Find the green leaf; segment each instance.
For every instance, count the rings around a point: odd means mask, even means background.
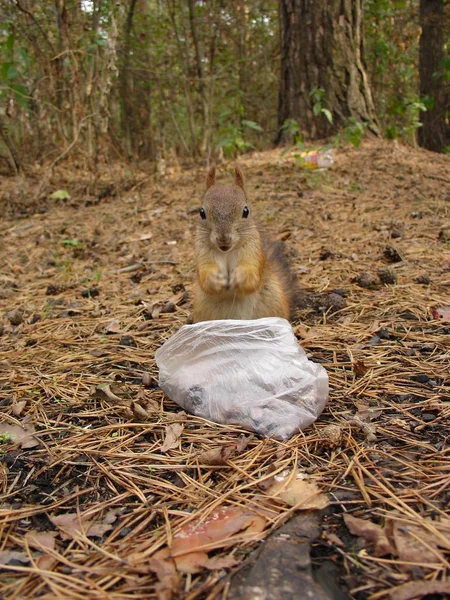
[[[326,108],[322,108],[321,112],[323,113],[329,122],[331,124],[333,121],[332,113],[327,109]]]
[[[7,81],[8,79],[8,74],[9,70],[12,65],[12,63],[10,62],[3,62],[2,66],[1,67],[1,77],[3,81]]]
[[[262,127],[257,123],[253,121],[246,120],[242,120],[242,125],[248,128],[259,132],[263,132],[264,131]]]
[[[322,107],[321,103],[320,102],[316,102],[313,106],[313,112],[315,116],[317,116],[321,113]]]
[[[66,200],[70,199],[70,195],[65,189],[61,189],[54,192],[50,195],[50,199],[55,200]]]
[[[16,100],[20,106],[24,107],[22,108],[27,108],[28,104],[28,93],[26,88],[22,84],[18,84],[14,83],[15,84],[11,84],[11,89],[15,92]]]
[[[62,242],[63,246],[69,248],[69,247],[73,248],[77,248],[82,246],[83,245],[81,241],[77,239],[65,238],[67,239],[63,239]]]

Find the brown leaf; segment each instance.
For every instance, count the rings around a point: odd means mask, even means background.
[[[353,372],[355,373],[356,377],[361,377],[365,375],[369,369],[365,364],[363,360],[357,360],[357,361],[353,363]]]
[[[189,574],[187,573],[193,574],[201,572],[206,566],[208,562],[208,554],[202,550],[197,552],[191,552],[174,558],[174,560],[177,570],[182,573]]]
[[[226,465],[231,458],[244,451],[252,437],[250,436],[240,436],[237,442],[224,446],[215,447],[203,452],[199,453],[197,457],[200,464],[215,466],[221,466]]]
[[[15,402],[12,406],[12,411],[15,416],[20,416],[26,406],[27,402],[26,400],[21,400],[23,401]]]
[[[266,473],[264,477],[257,485],[259,489],[263,491],[267,491],[269,489],[274,485],[275,481],[275,476],[270,474],[275,472],[277,468],[275,464],[271,464],[267,469]],[[266,476],[271,475],[270,478]]]
[[[116,401],[123,402],[123,399],[113,393],[110,387],[110,384],[106,383],[97,386],[96,389],[95,393],[96,397],[100,398],[101,399],[106,399]]]
[[[275,477],[275,483],[270,487],[268,491],[271,496],[275,496],[291,506],[296,506],[297,509],[302,510],[314,509],[319,510],[325,508],[329,503],[327,496],[321,492],[315,482],[306,480],[299,478],[299,473],[295,470],[293,475],[289,472],[285,472]]]
[[[372,407],[368,405],[361,403],[357,403],[356,406],[358,410],[357,411],[356,416],[360,418],[363,421],[370,421],[375,418],[377,418],[382,414],[382,410],[376,407]]]
[[[209,570],[218,570],[231,568],[240,562],[237,559],[231,555],[226,556],[216,556],[211,558],[207,560],[206,564],[204,566]]]
[[[238,439],[237,443],[236,444],[236,449],[237,453],[242,453],[247,447],[252,438],[252,436],[247,436],[241,435]]]
[[[411,600],[433,594],[450,594],[450,581],[412,581],[399,586],[390,592],[390,600]]]
[[[111,334],[120,333],[122,332],[121,327],[119,321],[115,320],[111,320],[105,327],[105,332]]]
[[[161,303],[155,303],[152,305],[151,314],[152,319],[157,319],[161,313],[162,312],[163,304]]]
[[[370,547],[373,547],[373,554],[377,557],[381,557],[390,554],[396,554],[395,550],[389,541],[385,531],[381,526],[364,519],[354,517],[354,516],[348,513],[344,513],[344,521],[350,532],[354,535],[360,536],[367,542]]]
[[[61,530],[60,536],[62,540],[74,539],[78,535],[82,533],[89,537],[101,537],[108,531],[112,529],[111,523],[96,523],[77,513],[68,513],[56,516],[50,516],[51,522]]]
[[[141,419],[148,419],[150,415],[149,414],[146,409],[136,402],[133,402],[132,405],[133,412],[135,416]]]
[[[178,446],[178,441],[185,426],[181,423],[174,423],[166,426],[165,431],[165,437],[162,445],[160,449],[161,452],[165,452]]]
[[[176,557],[193,552],[197,552],[201,550],[206,546],[208,551],[217,548],[223,547],[224,543],[228,545],[231,537],[237,533],[242,531],[254,533],[259,533],[266,524],[265,518],[258,515],[252,511],[235,506],[220,507],[203,520],[198,523],[194,522],[189,523],[182,528],[179,533],[174,536],[171,551],[172,556]]]
[[[443,556],[440,550],[438,550],[438,545],[443,545],[449,549],[450,545],[446,545],[445,542],[423,527],[409,524],[395,520],[388,520],[386,527],[389,538],[393,540],[399,557],[402,561],[414,563],[418,563],[424,566],[428,564],[434,564],[443,560]]]
[[[180,579],[175,567],[175,563],[170,557],[170,553],[168,547],[155,553],[149,561],[148,566],[150,570],[157,574],[158,582],[155,588],[158,600],[171,600],[174,598],[179,597]]]
[[[43,531],[33,530],[25,533],[25,539],[29,546],[36,549],[45,551],[46,550],[54,550],[55,546],[55,539],[56,533],[49,531]]]
[[[5,551],[0,551],[0,565],[7,565],[17,561],[23,564],[26,564],[30,562],[30,558],[23,552],[13,551],[3,550]]]
[[[9,435],[13,443],[18,444],[24,449],[28,449],[36,447],[40,443],[36,437],[34,437],[35,429],[34,425],[30,424],[26,424],[23,426],[15,425],[7,423],[0,424],[0,435],[5,434]]]
[[[232,445],[226,446],[215,447],[201,453],[196,456],[200,464],[203,465],[221,466],[227,464],[230,458],[234,456],[236,452],[236,447],[233,443]]]

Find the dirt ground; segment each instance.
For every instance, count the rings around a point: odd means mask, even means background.
[[[328,406],[316,424],[285,442],[260,438],[237,427],[218,425],[184,413],[158,389],[154,351],[190,317],[193,280],[193,239],[207,166],[186,169],[173,164],[157,175],[114,164],[94,183],[74,164],[59,168],[43,188],[44,168],[17,179],[1,178],[0,285],[0,442],[1,477],[0,530],[0,596],[6,600],[56,599],[236,599],[231,578],[257,562],[251,551],[263,549],[268,537],[295,514],[318,519],[317,533],[308,537],[309,573],[331,598],[406,600],[449,597],[450,490],[450,157],[374,140],[358,148],[336,149],[334,166],[324,171],[303,171],[291,154],[270,151],[241,158],[256,220],[276,238],[283,241],[302,290],[301,306],[292,327],[309,357],[327,368],[331,390]],[[191,563],[173,550],[188,529],[225,515],[234,526],[195,546]],[[272,485],[277,474],[315,486],[317,498],[326,498],[326,508],[297,497],[293,503],[274,493]],[[232,163],[218,166],[219,180],[231,181]],[[71,198],[50,198],[57,190],[66,190]],[[211,462],[210,449],[222,457]]]

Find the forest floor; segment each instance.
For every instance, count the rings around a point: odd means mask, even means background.
[[[328,405],[316,424],[285,442],[262,438],[236,427],[218,425],[184,413],[158,389],[154,351],[190,318],[193,277],[193,239],[207,167],[171,168],[158,176],[116,165],[103,173],[93,195],[87,175],[69,164],[58,168],[43,189],[44,169],[20,178],[1,178],[0,285],[0,447],[2,499],[0,505],[0,597],[6,600],[63,599],[277,598],[310,597],[401,600],[450,597],[450,441],[450,157],[374,140],[358,148],[337,148],[333,167],[323,171],[303,171],[289,154],[271,151],[241,158],[255,217],[275,238],[283,240],[303,291],[301,309],[292,326],[308,356],[328,369],[331,391]],[[232,163],[219,167],[218,180],[231,181]],[[293,565],[297,592],[292,597],[285,589]],[[56,198],[49,195],[64,188],[71,199]],[[280,580],[280,590],[263,591]],[[267,561],[258,580],[258,563]],[[295,542],[292,554],[283,551]]]

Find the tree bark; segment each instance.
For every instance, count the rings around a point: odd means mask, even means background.
[[[9,135],[8,130],[0,114],[0,136],[4,143],[9,153],[10,157],[9,164],[17,175],[21,169],[20,160],[19,162],[18,154],[12,141]]]
[[[133,146],[131,136],[133,108],[130,87],[130,77],[131,79],[130,69],[131,32],[132,32],[133,21],[137,0],[130,0],[128,8],[126,20],[123,53],[123,60],[120,78],[122,125],[122,130],[124,137],[125,148],[128,159],[131,159],[133,155]]]
[[[322,138],[334,133],[352,117],[363,123],[377,133],[377,127],[373,102],[364,63],[363,49],[364,45],[362,14],[362,0],[280,0],[281,80],[280,78],[278,121],[279,130],[277,140],[278,144],[286,140],[282,127],[286,120],[293,119],[299,124],[302,134],[309,138]],[[319,107],[330,110],[332,117],[331,124],[322,111],[314,114],[313,107],[316,102],[310,95],[317,88],[324,91]]]
[[[199,87],[201,102],[203,126],[203,132],[201,146],[201,151],[202,155],[206,151],[208,142],[209,116],[209,110],[206,92],[206,86],[203,65],[203,57],[200,47],[196,24],[194,0],[188,0],[190,25],[191,27],[191,32],[194,44],[196,64],[197,74],[199,82]]]
[[[422,127],[418,131],[418,138],[420,146],[433,151],[440,152],[450,145],[450,84],[445,81],[441,62],[444,57],[444,27],[445,17],[443,0],[420,0],[420,23],[422,34],[420,39],[419,60],[420,96],[427,99],[428,108],[421,116]]]

